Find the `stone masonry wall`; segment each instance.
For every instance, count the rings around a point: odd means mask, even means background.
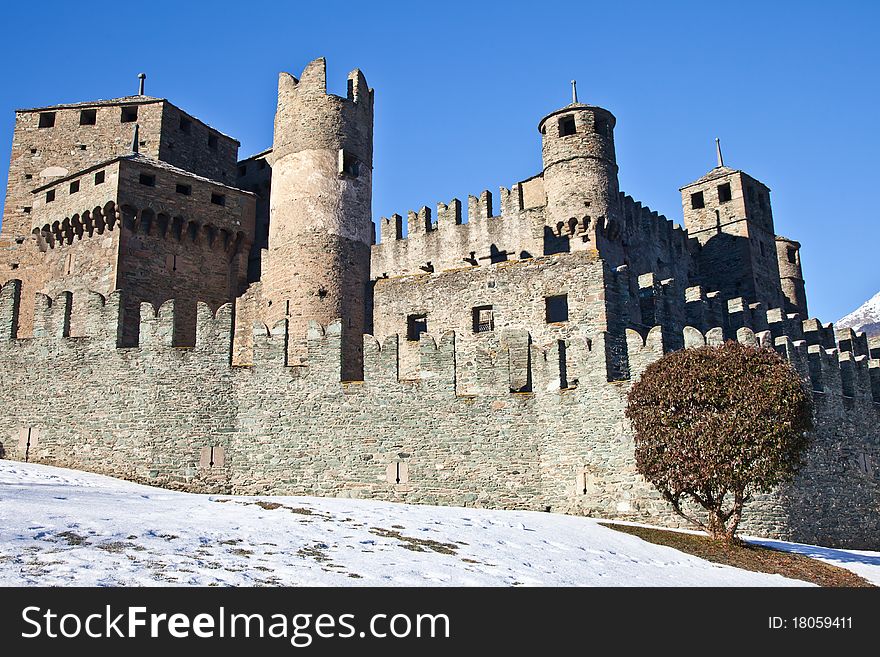
[[[155,313],[143,310],[139,347],[115,349],[120,298],[89,296],[88,338],[61,338],[68,298],[61,296],[41,314],[38,338],[11,340],[19,286],[10,282],[0,292],[0,398],[4,410],[0,435],[6,457],[75,467],[186,490],[250,494],[265,493],[362,497],[422,503],[560,511],[678,525],[679,521],[634,470],[631,434],[621,415],[630,381],[609,383],[603,372],[607,337],[602,333],[566,344],[566,357],[560,358],[558,342],[544,350],[521,334],[505,346],[498,340],[468,352],[452,334],[421,337],[417,378],[399,381],[397,335],[379,342],[366,335],[364,381],[340,382],[341,325],[309,328],[307,366],[285,367],[286,322],[256,332],[252,366],[230,367],[231,307],[223,306],[214,317],[207,306],[199,304],[196,345],[190,349],[172,348],[175,304],[168,302]],[[880,496],[878,435],[879,363],[781,337],[775,342],[816,389],[818,434],[807,467],[792,486],[760,498],[749,507],[742,529],[758,534],[851,547],[877,547]],[[634,378],[664,351],[662,330],[654,328],[645,339],[631,330],[627,336],[628,361]],[[528,346],[532,392],[510,393],[510,381],[517,364],[510,354]],[[569,355],[586,366],[577,387],[559,388],[560,372]],[[479,394],[456,394],[458,376],[477,378]],[[738,337],[746,341],[770,339],[743,328]],[[458,364],[472,358],[480,366],[463,373]],[[688,344],[698,344],[707,337],[691,329]],[[64,407],[63,418],[45,411]]]
[[[263,253],[268,250],[269,212],[269,203],[271,191],[272,162],[274,158],[271,149],[239,162],[237,166],[237,174],[235,186],[241,189],[250,191],[256,195],[256,204],[254,237],[248,264],[248,282],[258,281],[261,274]]]
[[[522,261],[503,262],[492,266],[474,266],[436,273],[377,279],[374,290],[375,305],[374,334],[380,341],[391,335],[401,335],[400,350],[401,378],[414,378],[418,367],[420,346],[416,335],[408,334],[408,318],[414,315],[424,315],[428,333],[455,332],[460,346],[473,342],[484,345],[496,337],[518,332],[525,326],[531,327],[531,339],[535,344],[545,347],[561,339],[595,335],[607,327],[605,287],[608,274],[595,251],[584,251],[573,254],[544,256]],[[566,296],[567,314],[565,320],[548,321],[545,298],[562,295]],[[479,325],[479,309],[491,313],[491,326]],[[459,392],[473,392],[465,387],[467,379],[459,374]],[[573,380],[577,379],[577,364],[572,361],[572,370],[566,374]],[[458,362],[459,372],[463,371],[470,362]],[[528,385],[524,380],[511,386],[516,389]]]
[[[118,228],[115,203],[118,194],[119,164],[117,160],[100,167],[94,167],[79,176],[60,179],[31,194],[32,211],[28,215],[30,222],[26,235],[14,249],[0,251],[0,262],[5,257],[10,266],[0,274],[0,285],[11,279],[22,279],[23,289],[19,333],[22,337],[30,335],[33,327],[34,297],[39,292],[53,297],[64,291],[86,292],[90,289],[107,295],[118,287]],[[82,335],[79,307],[73,311],[71,335]],[[55,196],[51,202],[47,201],[49,191]],[[86,298],[82,293],[77,299]]]
[[[768,187],[743,172],[724,167],[717,167],[705,176],[681,189],[685,225],[690,235],[699,242],[697,257],[703,285],[710,289],[719,291],[727,298],[743,296],[751,302],[760,301],[775,307],[782,307],[783,301],[775,242],[774,227]],[[701,195],[703,205],[696,207],[693,198],[695,194]],[[727,190],[728,198],[722,196],[722,189]]]
[[[31,221],[27,209],[33,206],[31,193],[33,189],[131,151],[134,126],[138,124],[139,152],[152,158],[162,160],[197,174],[229,184],[234,183],[238,141],[220,133],[163,100],[144,96],[134,96],[113,102],[105,101],[17,111],[14,131],[2,232],[6,236],[27,235]],[[41,127],[41,114],[54,116],[52,127]],[[181,117],[191,122],[187,132],[181,130]],[[137,112],[134,116],[124,117],[124,111]],[[92,112],[94,116],[84,119],[83,114]]]
[[[221,133],[168,102],[164,102],[162,109],[161,142],[158,159],[191,172],[229,185],[236,181],[236,166],[239,144],[237,140]]]
[[[206,302],[213,309],[232,301],[245,289],[247,260],[254,223],[254,198],[253,194],[188,174],[178,169],[144,158],[135,157],[121,161],[119,189],[122,225],[118,288],[125,291],[125,328],[123,338],[125,345],[137,344],[140,303],[149,302],[155,307],[172,298],[179,300],[175,346],[191,346],[194,341],[196,301]],[[142,175],[150,176],[151,185],[142,184]]]

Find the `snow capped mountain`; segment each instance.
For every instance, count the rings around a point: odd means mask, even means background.
[[[857,331],[864,331],[869,336],[880,336],[880,291],[869,300],[857,309],[836,322],[836,326],[842,328],[850,327]]]

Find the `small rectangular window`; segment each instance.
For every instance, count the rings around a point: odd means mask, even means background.
[[[576,125],[574,116],[569,115],[559,119],[559,136],[567,136],[576,134]]]
[[[752,203],[756,202],[755,191],[754,187],[750,186],[747,189],[747,193],[749,201]]]
[[[32,207],[30,206],[25,206],[27,207],[23,207],[23,212],[26,214],[30,214],[32,210]]]
[[[596,116],[595,121],[594,128],[596,133],[602,135],[607,135],[608,131],[608,122],[604,117]]]
[[[410,341],[419,341],[421,333],[427,333],[427,318],[426,314],[413,314],[407,316],[407,339]]]
[[[732,198],[731,187],[729,183],[721,184],[717,188],[719,203],[725,203],[731,201]]]
[[[238,176],[242,177],[246,175],[247,173],[247,166],[243,164],[238,166]]]
[[[97,110],[93,109],[84,109],[86,110],[81,110],[79,124],[85,126],[92,125],[96,125],[96,120]]]
[[[39,114],[39,128],[51,128],[55,126],[56,112],[44,112]]]
[[[191,121],[187,118],[181,115],[179,122],[179,127],[180,131],[189,134],[191,131]]]
[[[30,180],[34,177],[33,176],[32,174],[25,174],[24,178],[26,179],[24,180]]]
[[[359,162],[355,156],[343,150],[341,153],[340,172],[353,177],[357,177],[359,174]]]
[[[701,209],[705,207],[704,198],[703,192],[698,192],[691,194],[691,205],[692,209]]]
[[[105,171],[101,170],[101,171],[96,172],[94,178],[94,184],[97,185],[102,184],[105,180]]]
[[[473,330],[476,333],[481,333],[490,332],[494,330],[493,306],[489,305],[485,305],[472,308]]]
[[[546,323],[559,323],[568,321],[568,306],[567,295],[564,294],[545,297],[545,309]]]
[[[69,193],[71,194],[78,193],[80,190],[80,182],[81,181],[77,180],[76,181],[72,181],[69,186]]]
[[[796,258],[797,253],[794,248],[789,247],[787,250],[787,258],[790,263],[795,264],[797,263],[797,256]]]
[[[54,189],[52,190],[47,190],[45,198],[47,203],[52,202],[55,200],[55,191]]]
[[[183,184],[176,184],[176,193],[181,194],[187,196],[191,196],[191,186]]]
[[[215,150],[218,148],[218,139],[217,135],[213,133],[209,133],[208,138],[208,148]]]
[[[559,136],[567,136],[576,134],[576,125],[574,116],[566,116],[559,119]]]
[[[83,151],[87,150],[87,145],[85,144],[79,144],[78,147],[79,150]]]
[[[211,198],[211,203],[216,205],[225,206],[225,195],[217,193],[212,193]]]
[[[137,121],[138,115],[138,106],[124,106],[121,110],[121,122],[124,123],[134,122]]]
[[[139,176],[139,180],[140,184],[151,187],[155,187],[155,176],[151,174],[140,173]]]

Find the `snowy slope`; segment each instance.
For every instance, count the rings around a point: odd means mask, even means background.
[[[804,585],[780,576],[754,573],[715,564],[602,527],[590,519],[551,514],[405,505],[370,501],[292,497],[227,497],[179,493],[71,470],[0,460],[0,585],[391,585],[396,586],[635,585]]]
[[[850,327],[857,331],[863,331],[870,336],[880,335],[880,291],[871,298],[871,299],[854,311],[839,320],[836,324],[839,328],[843,328]]]

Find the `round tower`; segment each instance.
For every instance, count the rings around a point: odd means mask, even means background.
[[[543,179],[547,198],[547,223],[552,227],[571,223],[574,219],[582,230],[594,233],[597,226],[618,220],[619,206],[617,167],[613,135],[616,119],[609,111],[599,107],[574,102],[545,116],[540,122],[538,128],[542,136]]]
[[[805,289],[805,283],[803,277],[799,250],[801,246],[799,242],[782,236],[776,236],[775,241],[781,286],[785,302],[785,313],[798,313],[804,318],[808,317],[808,313]]]
[[[373,93],[359,69],[349,74],[347,98],[326,94],[326,63],[322,57],[308,64],[299,80],[286,73],[280,73],[274,129],[272,175],[269,208],[268,252],[261,277],[265,316],[269,324],[287,316],[292,352],[296,353],[311,319],[324,324],[342,318],[342,378],[357,378],[362,368],[362,338],[365,322],[365,300],[370,272],[370,248],[374,237],[371,213],[373,120]]]

